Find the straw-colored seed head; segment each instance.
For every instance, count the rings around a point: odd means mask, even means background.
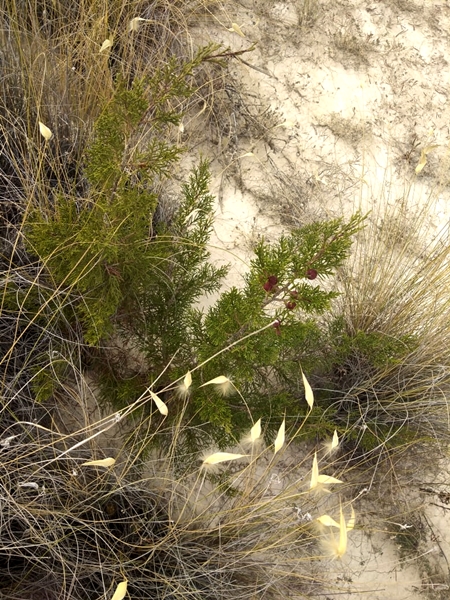
[[[114,465],[116,461],[113,457],[109,457],[108,458],[96,460],[88,461],[81,464],[81,466],[93,466],[106,467],[104,468],[110,467]]]
[[[323,475],[319,474],[318,464],[317,457],[317,453],[314,454],[311,476],[310,485],[310,490],[325,491],[323,492],[329,493],[329,490],[324,486],[331,484],[339,484],[344,483],[338,479],[331,476]]]
[[[53,137],[53,133],[52,132],[44,123],[40,122],[39,123],[39,127],[40,133],[45,140],[48,141]]]
[[[334,454],[339,448],[339,439],[336,429],[331,440],[327,441],[323,444],[325,450],[327,454]]]
[[[261,419],[259,419],[253,426],[250,431],[250,439],[253,444],[255,442],[260,438],[261,434]]]
[[[322,525],[326,527],[334,527],[339,528],[340,526],[333,518],[328,515],[324,515],[322,516],[317,518],[317,521]]]
[[[353,529],[355,521],[355,514],[352,506],[351,511],[351,517],[348,523],[346,523],[341,504],[340,509],[340,519],[338,523],[327,515],[320,517],[317,521],[328,528],[328,533],[321,538],[321,544],[327,555],[329,555],[333,558],[341,558],[347,552],[348,532]],[[339,534],[335,533],[334,528],[339,528]]]
[[[225,462],[239,459],[244,457],[247,455],[241,454],[230,453],[224,452],[217,452],[207,456],[203,461],[202,465],[216,465]]]
[[[261,437],[262,430],[261,425],[261,419],[259,419],[251,428],[249,432],[239,441],[244,450],[250,450],[251,448],[254,450],[258,450],[262,447],[263,441]]]
[[[234,387],[232,381],[227,377],[222,375],[212,379],[201,385],[200,387],[204,387],[210,385],[214,385],[216,390],[223,396],[228,396],[234,392]]]
[[[187,391],[190,387],[192,383],[192,376],[190,371],[187,371],[183,381],[183,385]]]
[[[127,592],[127,580],[125,580],[118,584],[118,585],[111,599],[112,600],[123,600]]]
[[[304,371],[301,371],[305,392],[305,398],[307,402],[310,409],[311,410],[312,410],[314,403],[314,397],[312,389],[306,377],[303,372]]]
[[[238,24],[233,22],[231,28],[227,28],[228,30],[228,31],[237,33],[239,36],[245,38],[245,34],[243,32],[241,28]]]
[[[112,47],[112,41],[109,39],[105,39],[100,48],[99,53],[101,53],[105,51],[107,49],[111,47]]]
[[[142,23],[145,19],[141,17],[136,17],[130,20],[128,28],[129,32],[135,32],[139,30]]]
[[[339,533],[338,556],[342,557],[345,553],[347,549],[347,528],[341,505],[340,510],[340,528]]]
[[[157,396],[157,394],[150,390],[150,394],[156,406],[159,411],[163,416],[167,416],[168,412],[168,408],[166,404]]]
[[[274,444],[274,454],[276,454],[283,446],[285,442],[285,419],[283,419],[283,421],[278,431]]]

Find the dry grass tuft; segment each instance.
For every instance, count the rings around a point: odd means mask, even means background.
[[[322,514],[321,502],[311,493],[304,479],[313,459],[308,451],[302,459],[288,451],[296,432],[288,432],[288,444],[282,448],[278,445],[276,462],[272,447],[262,448],[250,457],[231,452],[217,452],[204,460],[202,464],[214,464],[218,470],[215,476],[208,477],[199,458],[194,469],[182,470],[174,448],[163,455],[154,452],[146,458],[142,441],[126,449],[116,448],[114,458],[91,460],[104,454],[96,442],[125,415],[135,411],[128,409],[68,434],[60,434],[55,425],[46,427],[26,421],[17,421],[6,428],[0,440],[2,451],[0,478],[2,510],[0,560],[3,575],[1,592],[6,600],[33,599],[45,588],[49,598],[87,599],[127,591],[134,599],[155,598],[216,598],[218,594],[240,599],[260,594],[274,598],[291,591],[308,596],[321,584],[312,584],[312,565],[321,555],[320,544],[330,537],[329,531],[320,533],[309,522]],[[146,417],[149,436],[170,435],[175,443],[184,433],[175,429],[164,431],[153,428]],[[341,499],[330,492],[327,496],[327,510],[338,513]],[[320,458],[320,470],[333,471],[333,465]],[[343,537],[340,533],[339,554],[345,553]],[[257,421],[253,430],[254,437],[258,436],[261,424]],[[333,477],[318,475],[329,483]],[[152,402],[151,394],[141,402]],[[293,505],[302,507],[302,512],[292,509]]]
[[[337,32],[333,35],[333,43],[335,48],[341,53],[346,64],[350,64],[359,69],[362,65],[367,66],[370,64],[369,57],[376,49],[375,41],[371,34],[365,35],[359,31],[359,28],[355,22],[350,21],[346,24]]]
[[[371,215],[368,225],[359,235],[352,258],[339,274],[343,292],[335,307],[335,314],[343,318],[346,333],[352,338],[361,334],[375,334],[387,342],[394,341],[397,348],[396,355],[383,357],[382,365],[354,353],[341,368],[338,386],[343,395],[336,401],[343,415],[353,413],[352,421],[361,429],[367,429],[378,438],[381,448],[388,438],[401,440],[405,433],[410,441],[416,437],[424,442],[436,441],[438,445],[448,445],[450,421],[448,407],[448,396],[450,392],[450,370],[448,364],[448,350],[450,342],[450,303],[448,297],[450,281],[450,259],[449,231],[448,224],[430,237],[428,222],[433,203],[432,198],[419,209],[412,204],[412,187],[392,206],[387,205],[377,214]]]
[[[356,148],[360,143],[368,134],[368,127],[366,124],[359,122],[354,119],[347,119],[336,113],[332,113],[319,123],[320,126],[328,128],[336,138],[341,139]]]
[[[319,15],[320,7],[319,0],[301,0],[296,7],[298,19],[298,24],[302,27],[312,27]]]

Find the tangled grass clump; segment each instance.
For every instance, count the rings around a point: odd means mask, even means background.
[[[318,542],[326,544],[328,534],[320,534],[310,521],[321,515],[320,499],[316,494],[316,485],[331,486],[341,481],[319,473],[315,454],[310,486],[301,483],[298,460],[276,464],[285,444],[284,428],[280,433],[273,448],[256,444],[262,432],[259,421],[250,434],[253,446],[246,454],[218,453],[210,455],[192,471],[175,474],[174,455],[156,456],[142,461],[142,446],[117,450],[115,459],[92,461],[102,450],[96,445],[99,436],[118,423],[123,415],[117,414],[69,435],[29,422],[18,422],[6,429],[1,437],[0,498],[2,517],[0,525],[0,557],[2,596],[6,600],[66,599],[77,600],[111,597],[119,583],[125,581],[130,598],[174,599],[227,597],[241,600],[259,594],[272,599],[295,589],[306,596],[318,585],[309,582],[312,563],[323,555]],[[271,490],[274,474],[285,482],[281,489]],[[205,469],[219,469],[220,476],[214,480]],[[308,454],[300,463],[309,470],[312,456]],[[238,459],[236,469],[223,466]],[[174,440],[183,433],[171,431]],[[320,522],[327,524],[331,517],[326,516]],[[320,471],[327,467],[321,459]]]
[[[450,303],[448,297],[450,281],[450,252],[448,223],[438,232],[431,231],[427,222],[434,206],[432,197],[419,208],[414,208],[411,188],[394,208],[386,206],[381,213],[372,215],[366,228],[360,232],[351,259],[341,268],[338,276],[342,291],[333,308],[337,352],[334,356],[333,375],[328,381],[334,390],[330,395],[329,405],[346,428],[351,422],[353,430],[346,435],[360,440],[367,449],[401,446],[417,440],[430,446],[445,448],[449,440],[449,423],[448,399],[450,392],[450,370],[448,364],[448,350],[450,342]]]

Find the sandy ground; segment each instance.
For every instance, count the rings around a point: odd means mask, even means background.
[[[192,33],[197,40],[219,42],[236,52],[256,45],[252,51],[230,61],[222,104],[210,114],[210,130],[204,129],[197,149],[212,157],[213,191],[217,197],[216,226],[212,249],[214,259],[233,263],[228,284],[238,284],[249,260],[252,241],[262,235],[271,238],[290,225],[338,215],[348,215],[359,209],[376,213],[405,200],[410,209],[430,202],[429,214],[421,226],[431,238],[448,222],[450,213],[449,107],[450,75],[450,3],[444,0],[287,0],[273,3],[267,0],[242,0],[214,13],[206,27],[200,27]],[[328,575],[327,600],[390,600],[444,599],[450,597],[450,494],[450,474],[445,464],[433,483],[405,483],[399,493],[406,509],[403,521],[388,517],[400,513],[399,507],[369,494],[356,508],[360,510],[358,527],[349,536],[349,550],[344,559],[320,566]],[[193,116],[184,119],[184,135],[189,136],[197,125]]]

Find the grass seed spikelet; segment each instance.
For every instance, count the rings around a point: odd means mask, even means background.
[[[159,398],[157,394],[150,390],[150,394],[157,407],[159,411],[163,416],[167,416],[168,412],[168,409],[165,403]]]
[[[108,468],[114,465],[116,461],[115,459],[111,457],[106,457],[108,458],[103,459],[88,461],[81,464],[81,466],[96,466]]]
[[[210,385],[214,385],[217,391],[223,396],[229,396],[234,392],[234,388],[233,384],[229,378],[225,376],[221,375],[199,386],[202,387]]]
[[[329,484],[339,484],[344,483],[338,479],[331,476],[323,475],[319,474],[318,464],[317,457],[317,453],[314,454],[311,476],[310,485],[310,490],[323,491],[327,493],[331,492],[325,486]]]
[[[127,592],[127,580],[124,580],[118,584],[113,596],[110,600],[123,600]]]
[[[281,424],[276,437],[274,444],[274,455],[278,453],[279,451],[283,446],[285,442],[285,420],[284,418]]]
[[[53,134],[51,130],[44,123],[40,122],[39,121],[39,126],[40,134],[44,137],[45,141],[49,141],[53,136]]]

